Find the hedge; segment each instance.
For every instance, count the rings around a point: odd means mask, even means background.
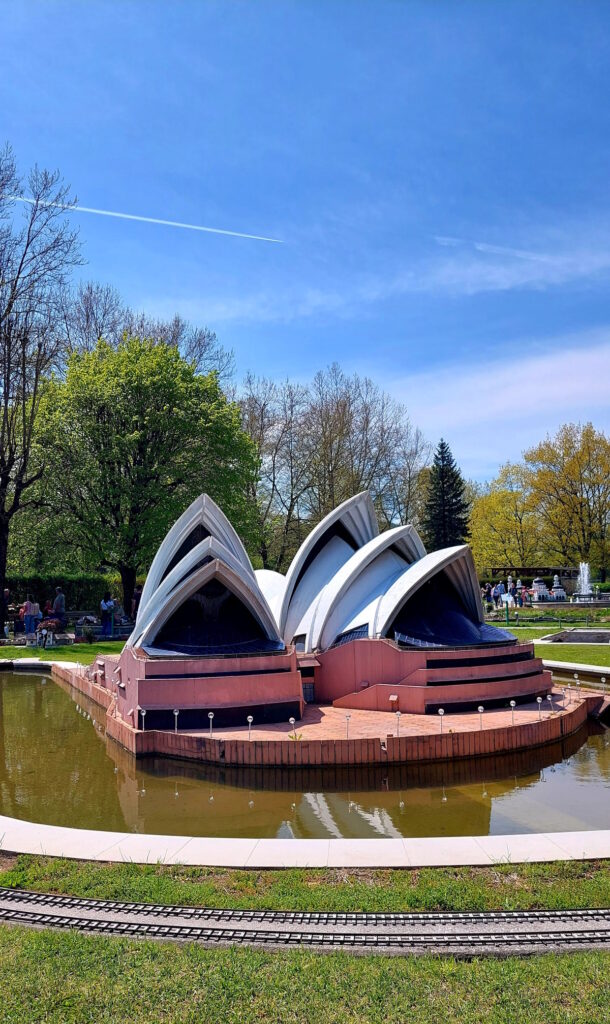
[[[42,607],[48,598],[54,599],[56,586],[61,586],[66,596],[66,609],[71,610],[91,610],[96,613],[105,590],[109,590],[120,598],[122,594],[120,580],[114,576],[92,573],[58,574],[49,575],[43,574],[6,575],[6,585],[10,591],[10,601],[18,603],[24,601],[28,592]]]

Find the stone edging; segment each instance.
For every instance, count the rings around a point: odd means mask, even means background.
[[[46,825],[0,816],[0,849],[9,852],[107,862],[158,863],[254,869],[348,867],[390,867],[489,866],[493,864],[601,859],[610,858],[610,830],[506,835],[401,839],[267,839],[207,838],[118,833]]]

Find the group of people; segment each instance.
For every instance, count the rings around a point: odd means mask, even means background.
[[[517,607],[522,607],[532,602],[529,592],[525,586],[518,587],[514,581],[511,581],[507,589],[504,582],[500,581],[493,586],[488,581],[481,590],[481,595],[484,602],[487,606],[492,606],[496,609],[501,608],[504,602],[508,599],[510,603]]]
[[[62,587],[57,586],[53,602],[49,598],[42,608],[29,592],[25,600],[14,613],[14,621],[23,624],[23,630],[27,636],[33,634],[49,620],[64,625],[66,618],[65,596]],[[10,613],[11,599],[10,590],[5,587],[0,604],[0,620],[5,637],[8,637],[8,629]]]
[[[18,608],[12,605],[10,590],[5,588],[0,599],[0,628],[3,635],[9,637],[9,620],[20,623],[26,635],[33,635],[40,629],[52,624],[55,628],[64,626],[66,622],[66,604],[65,595],[62,588],[57,586],[53,600],[47,600],[42,608],[31,593],[26,593],[26,599]],[[100,603],[101,637],[112,637],[114,620],[119,621],[126,616],[119,601],[106,590]],[[142,593],[142,585],[136,585],[131,604],[131,617],[135,619],[139,606]]]

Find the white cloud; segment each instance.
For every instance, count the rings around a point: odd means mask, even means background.
[[[229,322],[288,322],[318,317],[352,318],[377,303],[414,294],[427,294],[434,297],[445,298],[518,290],[544,290],[592,279],[597,275],[610,272],[610,246],[604,244],[558,249],[556,256],[475,242],[466,249],[459,240],[442,239],[443,256],[429,257],[386,273],[369,273],[338,278],[319,283],[301,282],[287,286],[264,287],[237,296],[216,294],[198,298],[193,315],[217,325]]]
[[[610,332],[609,328],[553,340],[552,348],[527,356],[527,341],[506,346],[506,358],[490,362],[485,360],[475,365],[456,364],[385,381],[387,389],[407,405],[412,419],[433,442],[445,436],[466,475],[481,479],[492,477],[503,462],[520,458],[522,451],[565,422],[592,420],[599,429],[610,429]]]

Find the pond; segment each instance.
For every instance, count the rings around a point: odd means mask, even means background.
[[[325,838],[477,835],[610,828],[610,730],[592,724],[563,742],[513,755],[424,766],[313,769],[309,770],[222,768],[160,758],[137,760],[104,735],[104,711],[75,692],[68,693],[46,676],[4,672],[0,677],[0,814],[43,823],[95,829],[201,836]]]

